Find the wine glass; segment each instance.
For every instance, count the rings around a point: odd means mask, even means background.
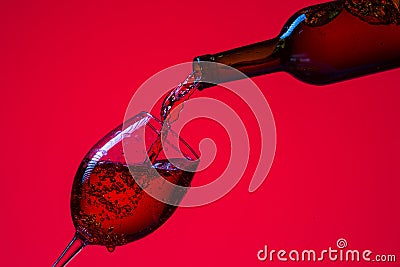
[[[164,223],[173,213],[185,194],[197,167],[199,157],[189,145],[175,133],[150,114],[145,112],[141,112],[113,130],[101,139],[85,156],[79,167],[74,180],[71,196],[71,213],[76,232],[72,240],[68,245],[52,267],[64,266],[87,245],[104,245],[111,252],[118,246],[124,245],[150,234]],[[153,154],[150,161],[148,154]]]

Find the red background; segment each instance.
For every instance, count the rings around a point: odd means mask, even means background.
[[[1,217],[1,266],[50,266],[72,237],[74,231],[69,211],[70,190],[75,172],[83,156],[97,140],[122,121],[126,107],[135,90],[148,78],[164,68],[190,60],[197,55],[217,52],[270,38],[277,34],[288,17],[297,10],[318,1],[231,1],[155,1],[1,1],[0,6],[0,73],[2,126]],[[200,208],[179,208],[167,223],[150,236],[109,253],[102,247],[87,247],[69,266],[264,266],[271,263],[257,262],[256,254],[265,244],[274,249],[324,249],[335,246],[337,238],[346,238],[351,249],[369,249],[376,253],[396,254],[400,245],[400,217],[398,212],[400,127],[399,121],[400,71],[395,70],[325,87],[306,85],[283,73],[254,78],[268,100],[274,115],[277,129],[277,148],[275,160],[267,180],[253,195],[247,191],[251,176],[248,172],[231,193],[215,203]],[[364,264],[325,263],[317,266],[360,266]],[[219,95],[210,89],[208,96]],[[285,266],[294,264],[282,263],[275,265]]]

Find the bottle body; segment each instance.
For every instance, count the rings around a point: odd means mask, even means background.
[[[215,62],[225,64],[241,71],[250,77],[266,74],[278,71],[285,71],[304,82],[319,85],[328,84],[385,70],[400,67],[400,13],[394,1],[386,4],[372,5],[373,1],[369,1],[368,7],[376,7],[367,12],[363,6],[354,6],[354,1],[347,0],[330,2],[306,8],[298,12],[290,18],[279,35],[270,40],[234,49],[213,55],[207,55],[195,58],[194,63],[194,70],[201,70],[203,79],[221,82],[236,80],[235,76],[226,69],[219,67],[212,68],[207,63],[207,68],[203,68],[201,61]],[[367,1],[357,0],[358,3]]]

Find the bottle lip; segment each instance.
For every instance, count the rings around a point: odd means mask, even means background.
[[[210,54],[206,54],[204,55],[195,57],[193,60],[195,62],[206,61],[213,62],[215,61],[214,57]]]
[[[198,72],[202,74],[201,75],[202,79],[212,78],[207,76],[214,72],[208,69],[209,68],[208,64],[204,66],[203,62],[207,62],[207,63],[211,62],[215,62],[214,56],[210,54],[206,54],[206,55],[199,56],[194,58],[193,60],[193,64],[192,68],[194,72]],[[200,81],[200,83],[197,89],[198,90],[200,91],[207,88],[215,86],[215,84]]]

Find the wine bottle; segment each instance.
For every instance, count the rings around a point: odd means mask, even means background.
[[[200,71],[204,82],[200,90],[210,86],[209,81],[220,83],[244,78],[224,65],[235,68],[250,77],[281,71],[287,72],[299,80],[313,85],[324,85],[390,69],[400,67],[400,21],[399,0],[338,0],[304,8],[293,15],[284,26],[281,32],[276,38],[215,54],[196,57],[193,62],[194,71]]]

